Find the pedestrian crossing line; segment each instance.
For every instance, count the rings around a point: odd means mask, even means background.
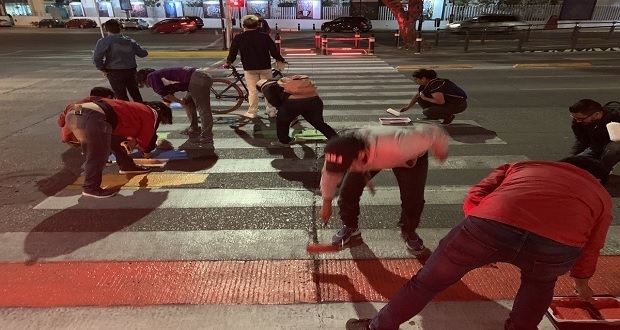
[[[174,261],[158,262],[140,261],[90,262],[12,263],[0,263],[0,307],[36,307],[41,308],[83,306],[133,306],[193,304],[197,305],[218,304],[281,304],[356,301],[386,301],[415,274],[421,269],[422,265],[416,258],[379,260],[373,258],[358,260],[281,260],[233,261]],[[469,301],[514,299],[520,283],[518,269],[510,264],[499,263],[473,270],[452,286],[435,297],[435,301]],[[604,288],[607,294],[620,295],[620,281],[616,280],[620,273],[620,256],[601,256],[598,261],[597,274],[589,280],[592,288]],[[568,274],[558,278],[555,295],[574,295],[573,281]],[[351,288],[355,288],[355,294],[351,294]]]
[[[124,198],[112,198],[103,200],[82,198],[80,192],[73,189],[66,189],[53,196],[47,198],[35,207],[35,209],[126,209],[150,209],[187,208],[191,209],[202,208],[249,207],[277,207],[286,206],[295,207],[310,206],[321,202],[321,197],[306,189],[224,189],[184,188],[174,188],[172,189],[151,189],[147,194],[136,194],[134,189],[121,189],[119,195]],[[459,186],[442,186],[426,185],[425,190],[426,205],[461,205],[471,186],[467,185]],[[382,187],[377,189],[375,194],[363,194],[359,205],[365,206],[388,205],[397,206],[401,205],[400,196],[400,191],[398,187]],[[165,199],[150,198],[148,193],[159,194],[165,194]],[[267,195],[269,200],[264,200]]]
[[[113,189],[117,188],[124,189],[161,188],[166,187],[177,187],[191,185],[198,185],[204,183],[210,174],[196,173],[148,173],[146,174],[131,175],[113,174],[104,174],[102,180],[102,188],[109,189]],[[73,183],[65,188],[68,189],[82,189],[82,185],[85,177],[81,176]]]
[[[153,231],[81,232],[8,232],[0,234],[3,251],[0,262],[27,262],[33,260],[49,262],[56,261],[162,261],[189,260],[264,260],[354,259],[375,258],[383,259],[406,258],[414,257],[406,249],[400,236],[400,230],[397,226],[398,218],[393,218],[394,227],[389,229],[360,227],[365,248],[353,246],[340,252],[320,255],[309,255],[305,248],[306,244],[312,242],[313,233],[305,229],[247,229],[225,230]],[[415,230],[424,241],[424,245],[433,252],[441,240],[452,228],[423,228],[427,221],[423,212],[420,229]],[[620,226],[611,226],[601,255],[620,255]],[[317,242],[329,243],[337,228],[317,229]],[[90,243],[76,249],[66,250],[61,242],[78,242],[86,240]],[[335,215],[330,221],[330,225],[340,226],[341,221]],[[458,223],[463,217],[454,217],[454,224]],[[323,222],[317,216],[314,221],[318,224]]]

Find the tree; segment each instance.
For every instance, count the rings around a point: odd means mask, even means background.
[[[382,0],[396,19],[398,23],[401,36],[404,44],[404,48],[411,48],[415,45],[416,31],[416,23],[422,12],[423,5],[421,0],[409,0],[408,6],[408,10],[405,10],[406,3],[404,4],[399,0]]]

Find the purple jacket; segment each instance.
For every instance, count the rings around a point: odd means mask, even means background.
[[[154,71],[147,76],[147,81],[154,91],[156,93],[161,96],[165,96],[182,91],[187,91],[191,77],[197,68],[194,67],[171,67]]]

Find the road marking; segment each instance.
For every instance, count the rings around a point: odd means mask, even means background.
[[[197,173],[148,173],[146,174],[132,175],[110,174],[104,174],[101,187],[108,189],[130,189],[153,188],[174,187],[200,184],[205,182],[209,174]],[[67,189],[82,189],[82,185],[84,181],[83,175],[72,184],[67,187]]]
[[[157,51],[149,52],[148,58],[220,58],[224,58],[228,55],[228,51],[195,51],[189,50],[187,51]]]
[[[528,63],[516,64],[512,67],[517,68],[535,68],[556,67],[587,67],[591,66],[591,64],[586,62],[582,62],[580,63]]]
[[[307,190],[283,189],[215,189],[193,188],[174,188],[176,189],[119,190],[119,196],[107,199],[98,199],[83,197],[79,191],[72,189],[66,189],[53,196],[49,197],[33,208],[37,209],[174,209],[179,208],[198,209],[202,208],[285,207],[308,207],[321,202],[321,197]],[[460,205],[470,187],[469,185],[456,186],[441,186],[427,185],[425,191],[426,205]],[[386,205],[397,206],[401,205],[400,196],[400,191],[398,187],[378,187],[375,195],[364,194],[361,199],[360,205]]]
[[[396,66],[395,69],[398,70],[406,70],[427,69],[439,69],[443,68],[462,69],[470,69],[475,67],[473,65],[461,64],[447,64],[445,65],[406,65]]]

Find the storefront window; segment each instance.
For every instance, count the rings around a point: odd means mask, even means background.
[[[15,16],[31,16],[32,12],[30,6],[27,1],[17,1],[13,2],[5,2],[6,13]]]

